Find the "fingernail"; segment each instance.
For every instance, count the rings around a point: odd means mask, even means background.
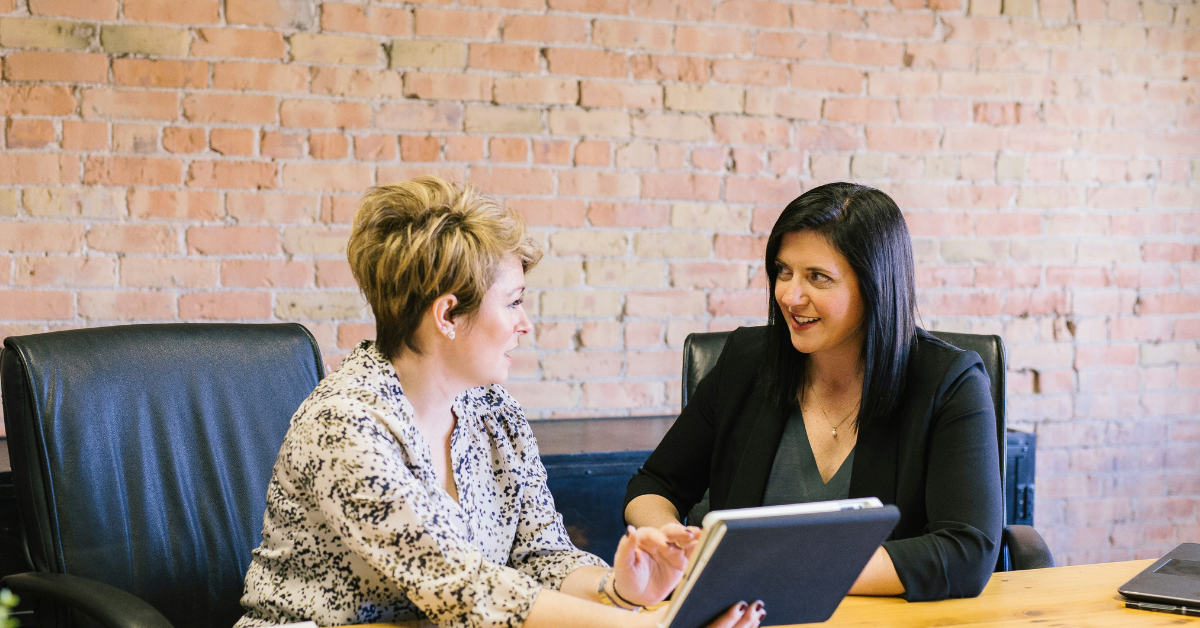
[[[756,612],[762,610],[764,605],[763,601],[759,600],[758,600],[753,603],[753,607]]]
[[[746,610],[747,606],[748,605],[744,602],[740,602],[737,607],[737,612],[742,613]]]

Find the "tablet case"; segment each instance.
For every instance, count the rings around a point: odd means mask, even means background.
[[[823,622],[831,616],[875,551],[886,538],[899,520],[899,511],[893,504],[883,507],[749,519],[727,520],[724,536],[691,589],[669,628],[702,628],[732,605],[742,601],[764,600],[767,613],[761,625],[768,626]]]
[[[1157,602],[1165,602],[1190,606],[1200,606],[1200,543],[1183,543],[1161,558],[1118,588],[1118,592],[1129,598]]]

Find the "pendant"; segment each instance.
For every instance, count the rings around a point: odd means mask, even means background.
[[[832,428],[832,436],[836,438],[837,434],[836,428]]]

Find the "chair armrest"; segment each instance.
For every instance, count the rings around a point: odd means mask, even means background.
[[[156,609],[141,599],[125,591],[104,583],[66,574],[30,572],[5,576],[0,583],[22,597],[37,598],[65,604],[85,614],[109,628],[173,628],[171,623]]]
[[[1021,570],[1047,568],[1056,566],[1053,556],[1042,537],[1032,526],[1022,525],[1013,525],[1004,527],[1003,536],[1003,542],[1008,547],[1012,571]]]

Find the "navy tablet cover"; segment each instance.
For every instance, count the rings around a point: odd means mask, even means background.
[[[764,600],[767,613],[761,625],[767,626],[822,622],[831,616],[877,548],[886,538],[899,520],[899,510],[892,505],[882,507],[726,521],[725,534],[670,624],[670,628],[701,628],[738,601]]]

